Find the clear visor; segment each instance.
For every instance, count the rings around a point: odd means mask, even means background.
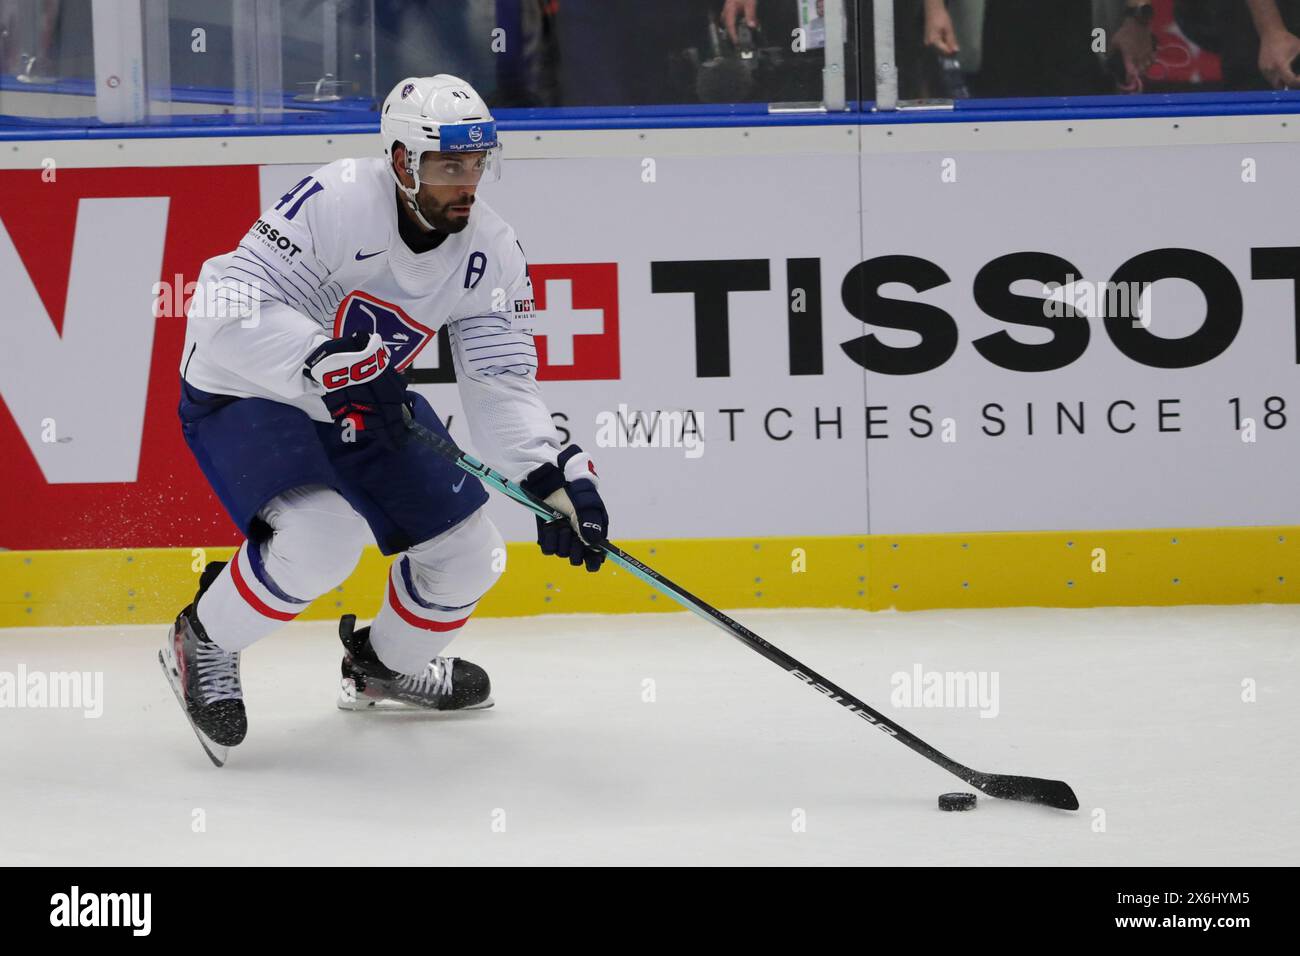
[[[465,185],[474,186],[499,180],[501,171],[500,146],[488,150],[456,152],[427,152],[422,155],[420,166],[420,183],[437,186],[452,185]]]

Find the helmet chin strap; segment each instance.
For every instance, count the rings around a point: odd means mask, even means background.
[[[411,154],[409,150],[405,152],[406,162],[406,170],[415,183],[414,189],[403,184],[394,169],[390,159],[389,168],[390,174],[402,194],[407,207],[413,214],[421,226],[427,231],[435,231],[436,227],[425,218],[418,205],[417,196],[420,185],[418,169],[412,169]]]
[[[436,227],[427,220],[420,209],[416,197],[418,190],[418,185],[416,189],[409,189],[403,186],[401,188],[405,198],[407,207],[413,214],[417,220],[426,231],[436,231]]]

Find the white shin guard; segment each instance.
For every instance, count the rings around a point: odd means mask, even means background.
[[[370,642],[380,660],[389,668],[401,674],[420,674],[431,660],[440,655],[470,617],[482,596],[493,586],[505,567],[505,546],[499,532],[481,509],[448,531],[413,548],[393,562],[381,610],[371,626]]]
[[[320,485],[294,489],[274,498],[258,515],[274,530],[270,538],[256,545],[246,541],[199,601],[198,617],[210,639],[228,652],[241,651],[294,618],[315,598],[341,583],[353,570],[370,535],[366,523],[339,494]]]

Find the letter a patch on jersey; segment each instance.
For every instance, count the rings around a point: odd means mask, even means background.
[[[364,292],[352,291],[341,301],[336,312],[333,333],[336,339],[358,332],[378,334],[390,351],[394,367],[399,371],[407,367],[429,340],[433,338],[436,330],[427,327],[414,320],[399,307],[382,301]]]

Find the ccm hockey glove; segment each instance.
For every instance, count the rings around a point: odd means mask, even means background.
[[[606,557],[605,552],[595,547],[607,541],[608,514],[598,491],[598,477],[591,459],[577,445],[570,445],[561,452],[555,465],[545,464],[531,471],[520,484],[525,490],[567,516],[567,521],[537,519],[539,546],[544,554],[567,558],[574,567],[584,564],[589,572],[597,572]]]
[[[387,447],[397,449],[407,440],[408,432],[403,410],[409,406],[406,381],[390,364],[390,354],[379,335],[356,332],[346,338],[332,340],[321,345],[305,361],[304,374],[326,390],[322,399],[332,418],[343,427],[349,427],[362,438],[375,439]]]

